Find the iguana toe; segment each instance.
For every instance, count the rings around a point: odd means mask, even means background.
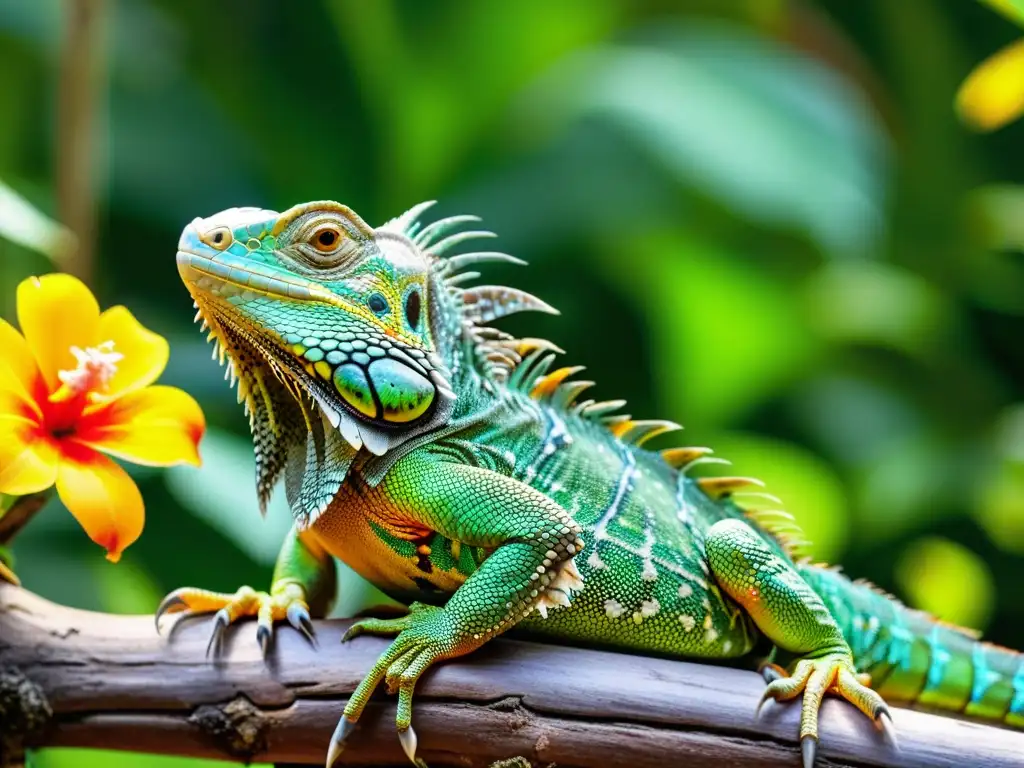
[[[272,593],[257,591],[245,585],[233,593],[219,593],[193,588],[181,588],[168,594],[159,605],[155,617],[158,633],[161,620],[165,615],[177,614],[191,616],[215,612],[211,633],[207,647],[207,655],[216,657],[220,652],[227,627],[244,617],[254,616],[258,619],[257,640],[265,657],[273,644],[273,626],[276,621],[286,620],[312,643],[316,642],[303,587],[290,583]]]
[[[353,624],[342,639],[347,640],[362,634],[397,635],[389,647],[380,657],[350,697],[332,742],[329,756],[340,754],[341,741],[350,731],[349,723],[354,724],[361,715],[373,691],[383,681],[391,693],[398,693],[396,723],[399,739],[407,755],[414,764],[422,768],[426,764],[416,756],[417,738],[411,725],[413,693],[418,679],[435,661],[460,654],[460,646],[469,643],[468,639],[460,636],[443,608],[415,603],[410,607],[410,614],[394,619],[364,619]]]
[[[813,768],[818,738],[818,717],[820,705],[826,693],[833,693],[844,698],[870,717],[884,729],[891,720],[887,705],[879,694],[865,685],[863,675],[858,675],[848,654],[842,653],[830,653],[815,659],[804,659],[798,662],[791,676],[781,677],[770,682],[757,709],[767,700],[786,701],[803,694],[800,735],[803,764],[804,768]]]

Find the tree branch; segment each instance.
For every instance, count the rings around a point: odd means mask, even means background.
[[[230,629],[222,659],[214,665],[204,656],[210,622],[190,619],[165,638],[156,635],[151,617],[125,617],[85,612],[58,606],[10,585],[0,585],[0,684],[0,732],[23,737],[29,746],[81,746],[280,763],[322,764],[329,739],[346,698],[388,642],[381,638],[361,637],[342,645],[339,638],[349,622],[318,622],[319,650],[313,649],[291,628],[280,628],[267,663],[260,657],[253,621]],[[427,673],[419,686],[414,717],[422,757],[432,766],[481,766],[522,755],[537,765],[661,768],[666,765],[755,767],[799,764],[797,744],[798,714],[796,706],[768,704],[758,720],[753,714],[764,685],[755,673],[714,666],[501,639],[462,659],[442,664]],[[853,706],[831,699],[823,707],[819,766],[1019,767],[1024,750],[1023,733],[902,709],[894,711],[898,752]],[[378,693],[352,738],[342,760],[348,764],[406,766],[393,726],[394,698]],[[19,719],[4,715],[4,679],[18,680],[27,694]],[[48,724],[26,735],[17,733],[17,720],[37,722],[52,708]]]

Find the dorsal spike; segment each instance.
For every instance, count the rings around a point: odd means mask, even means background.
[[[403,234],[410,235],[410,230],[412,230],[418,219],[424,212],[436,204],[436,201],[431,200],[422,202],[412,207],[397,217],[385,224],[380,228]]]
[[[535,380],[546,373],[555,359],[556,355],[543,349],[538,349],[524,357],[523,361],[515,370],[509,380],[508,385],[512,388],[528,392]]]
[[[713,453],[713,449],[706,447],[680,447],[661,451],[662,458],[671,466],[676,469],[683,469],[692,462],[702,457]]]
[[[680,471],[687,473],[696,467],[704,465],[713,465],[731,466],[732,462],[726,459],[714,456],[702,456],[692,461],[682,469]]]
[[[569,408],[580,394],[596,384],[593,381],[582,380],[566,382],[560,385],[551,397],[551,403],[554,407],[565,410]]]
[[[697,479],[697,484],[705,494],[714,499],[718,500],[730,494],[735,490],[751,486],[764,487],[764,483],[758,479],[745,477],[709,477]]]
[[[480,251],[462,254],[447,258],[442,265],[445,272],[456,272],[468,266],[481,263],[506,263],[525,266],[527,262],[509,254],[495,251]]]
[[[588,418],[597,419],[618,410],[626,405],[626,400],[610,400],[606,401],[600,401],[592,404],[583,410],[582,415]]]
[[[741,492],[733,494],[733,497],[738,503],[743,500],[749,499],[765,501],[778,505],[782,505],[783,501],[773,494],[762,492]],[[772,509],[774,510],[764,510],[762,511],[775,512],[788,516],[792,520],[792,516],[782,510]]]
[[[573,405],[572,410],[573,413],[578,416],[582,416],[583,412],[589,407],[596,402],[592,399],[588,399]]]
[[[477,271],[469,271],[451,275],[451,276],[445,278],[445,284],[450,287],[469,282],[478,278],[481,277],[481,273]]]
[[[521,360],[518,355],[510,350],[499,347],[486,346],[482,348],[486,353],[483,359],[493,362],[501,364],[505,366],[510,370],[519,364]]]
[[[747,510],[748,514],[757,515],[759,519],[776,519],[791,522],[795,522],[793,515],[781,509],[751,509]]]
[[[600,421],[610,428],[626,422],[630,422],[632,418],[630,414],[614,414],[602,417],[601,417]]]
[[[503,286],[477,286],[463,291],[464,317],[476,323],[484,323],[522,311],[538,311],[558,315],[558,311],[542,300],[526,292]]]
[[[474,223],[482,221],[479,216],[471,215],[456,215],[437,220],[428,225],[415,237],[414,241],[416,245],[425,250],[429,249],[431,239],[440,235],[463,223]]]
[[[649,439],[661,434],[682,429],[682,427],[676,423],[664,420],[635,420],[616,425],[611,431],[623,442],[640,446]]]
[[[548,340],[539,338],[528,337],[520,339],[510,338],[504,343],[511,348],[518,354],[523,357],[537,350],[542,350],[564,354],[564,350]]]
[[[542,400],[552,395],[560,384],[570,376],[583,370],[584,366],[571,366],[558,369],[544,376],[532,386],[530,393],[531,397],[538,400]]]
[[[497,237],[496,233],[485,230],[470,230],[468,231],[460,232],[450,235],[439,240],[425,249],[429,253],[436,256],[441,255],[451,248],[461,243],[472,239],[495,238]]]

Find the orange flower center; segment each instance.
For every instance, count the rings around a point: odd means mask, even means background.
[[[75,424],[84,409],[91,401],[91,396],[107,391],[110,382],[117,370],[117,363],[123,359],[123,355],[114,351],[114,341],[106,341],[94,347],[81,348],[73,345],[70,350],[77,363],[75,369],[59,370],[57,376],[62,383],[60,388],[49,397],[50,408],[46,409],[46,426],[53,436],[59,438],[73,434]]]

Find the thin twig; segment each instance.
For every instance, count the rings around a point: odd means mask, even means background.
[[[96,136],[97,110],[105,85],[101,39],[105,0],[65,0],[65,35],[60,60],[57,112],[56,181],[58,217],[76,237],[78,247],[67,255],[64,266],[67,271],[90,283],[93,275],[97,218],[96,182],[95,173],[101,148]]]
[[[0,514],[0,545],[9,545],[15,537],[45,504],[51,494],[47,491],[19,497],[5,513]]]

